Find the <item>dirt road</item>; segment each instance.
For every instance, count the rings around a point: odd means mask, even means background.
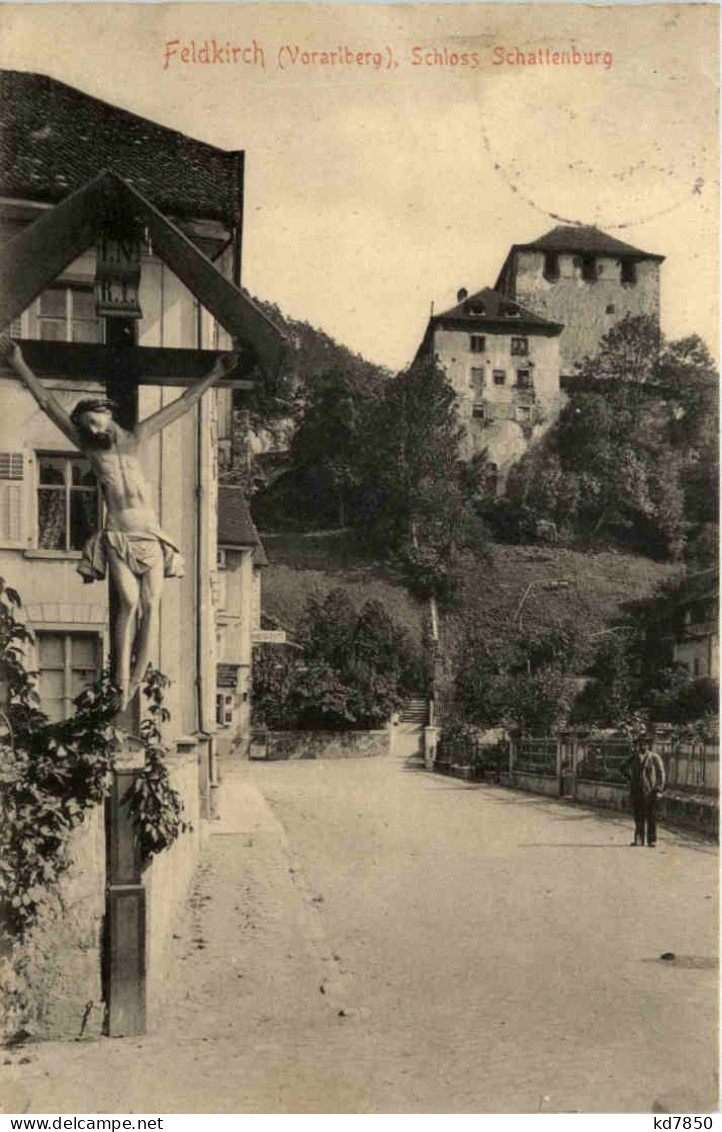
[[[400,758],[234,765],[226,770],[221,813],[174,944],[178,986],[159,1029],[142,1039],[33,1047],[25,1064],[11,1057],[9,1112],[374,1112],[713,1111],[716,1106],[716,850],[709,844],[663,830],[657,849],[629,849],[630,821],[491,786],[475,786],[427,774],[413,762]]]

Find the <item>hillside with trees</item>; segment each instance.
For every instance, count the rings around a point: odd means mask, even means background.
[[[532,731],[544,731],[575,712],[588,723],[645,707],[683,716],[701,698],[659,664],[645,689],[637,678],[641,657],[621,652],[616,619],[659,595],[716,560],[718,376],[711,355],[698,337],[665,342],[651,318],[626,318],[611,331],[566,389],[567,399],[558,421],[510,472],[502,496],[498,496],[483,453],[470,462],[460,459],[461,432],[455,395],[444,373],[430,361],[394,376],[365,370],[359,361],[304,345],[312,369],[305,373],[288,452],[288,471],[251,501],[260,530],[275,532],[269,543],[273,563],[264,583],[264,607],[287,626],[302,615],[302,602],[340,584],[358,605],[367,585],[410,630],[416,650],[427,648],[428,599],[438,600],[443,615],[434,666],[435,690],[478,726],[506,724],[514,717]],[[675,680],[680,706],[666,703]],[[317,558],[311,566],[308,555],[312,531]],[[581,685],[588,689],[574,707]]]

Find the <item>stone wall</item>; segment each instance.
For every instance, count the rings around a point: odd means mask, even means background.
[[[559,777],[540,774],[534,774],[515,770],[509,774],[509,784],[519,789],[555,797],[559,796]]]
[[[7,949],[0,959],[1,1010],[0,1033],[4,1039],[23,1028],[39,1039],[74,1039],[100,1036],[104,1018],[104,1006],[101,976],[102,939],[105,908],[105,837],[104,806],[99,806],[86,814],[83,822],[72,834],[70,845],[71,868],[63,878],[57,898],[50,900],[25,945]]]
[[[268,760],[357,758],[372,757],[390,753],[390,733],[388,729],[381,730],[336,732],[314,731],[268,731],[267,736],[267,756]]]
[[[184,804],[183,818],[192,828],[181,834],[171,848],[155,856],[145,871],[143,877],[146,890],[146,939],[147,1005],[148,1028],[152,1029],[159,1015],[163,999],[171,980],[168,957],[174,922],[187,897],[206,831],[200,808],[200,753],[195,749],[186,753],[167,756],[171,784],[180,794]]]
[[[595,255],[598,277],[592,281],[583,279],[579,256],[559,254],[559,280],[551,281],[544,277],[544,253],[526,249],[517,253],[515,296],[517,301],[547,319],[565,324],[560,341],[560,370],[562,375],[574,375],[576,362],[581,362],[586,354],[593,357],[603,336],[626,316],[650,315],[659,320],[660,304],[660,264],[653,260],[643,260],[636,263],[636,283],[621,283],[621,262],[614,257]]]

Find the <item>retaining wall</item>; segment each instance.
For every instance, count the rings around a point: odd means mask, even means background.
[[[158,1017],[165,994],[172,983],[173,974],[168,960],[174,922],[187,897],[207,829],[201,813],[201,760],[205,754],[203,748],[166,755],[171,784],[179,793],[184,803],[183,820],[191,827],[181,834],[171,847],[155,856],[144,871],[143,878],[146,890],[146,939],[147,1005],[148,1028],[152,1029]]]
[[[48,900],[33,931],[23,945],[9,943],[0,960],[0,1036],[6,1039],[23,1028],[39,1039],[74,1039],[100,1036],[104,1018],[104,1006],[101,976],[102,937],[105,909],[105,834],[104,807],[100,805],[86,813],[84,821],[71,835],[69,849],[72,865],[61,881],[57,895]]]
[[[266,757],[270,760],[359,758],[389,755],[391,739],[389,729],[381,730],[334,732],[318,731],[268,731],[266,739]]]

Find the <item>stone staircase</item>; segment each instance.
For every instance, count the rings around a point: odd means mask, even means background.
[[[406,728],[422,728],[428,725],[428,703],[426,699],[419,697],[417,698],[411,698],[407,700],[401,712],[400,719],[400,724]]]

